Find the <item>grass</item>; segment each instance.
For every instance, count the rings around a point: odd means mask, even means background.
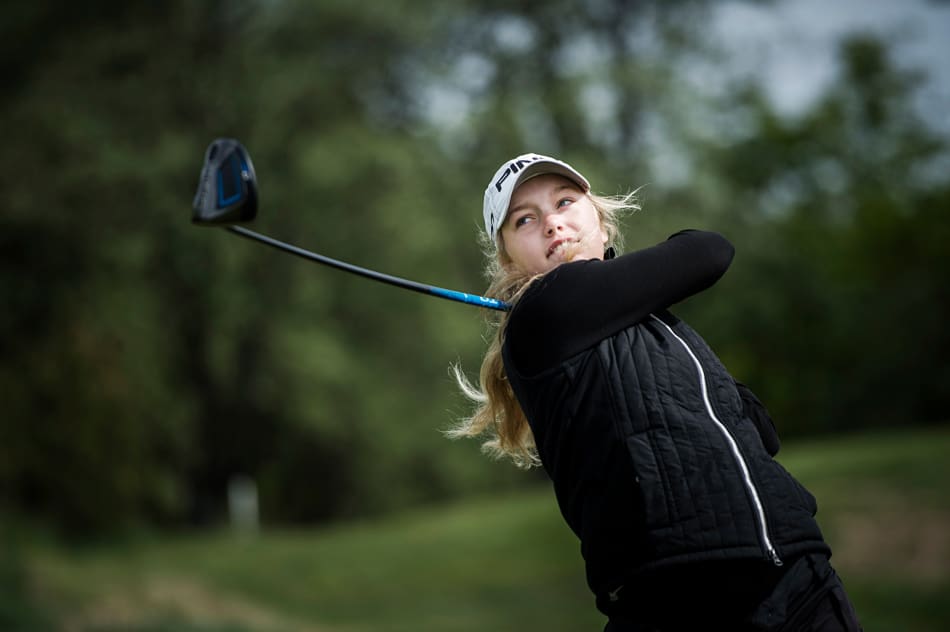
[[[267,531],[253,538],[222,532],[156,538],[76,550],[36,539],[17,543],[15,560],[0,564],[0,580],[24,598],[0,600],[0,628],[30,630],[162,632],[310,632],[520,630],[599,630],[604,626],[585,585],[578,544],[563,524],[549,490],[540,490],[415,512],[371,523],[342,525],[321,530]],[[821,506],[819,519],[835,551],[834,560],[867,630],[933,631],[950,629],[950,464],[944,456],[950,452],[950,428],[862,435],[785,446],[780,456],[784,464],[817,495]]]
[[[795,445],[781,460],[819,498],[819,521],[834,550],[833,563],[843,579],[866,630],[913,632],[950,630],[950,459],[950,427],[877,433]]]

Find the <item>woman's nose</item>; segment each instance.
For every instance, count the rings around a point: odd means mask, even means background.
[[[561,222],[559,214],[552,213],[546,216],[545,221],[545,233],[548,235],[554,234],[561,226]]]

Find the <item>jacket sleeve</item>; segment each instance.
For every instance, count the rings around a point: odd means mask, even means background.
[[[719,233],[685,229],[654,246],[625,254],[607,261],[593,260],[568,263],[559,266],[534,283],[512,310],[506,331],[510,354],[517,368],[525,374],[534,374],[596,344],[601,340],[712,286],[727,271],[734,255],[733,246]]]
[[[765,407],[748,387],[739,382],[735,382],[743,405],[744,414],[755,424],[766,450],[771,456],[775,456],[780,450],[780,441],[774,423]]]

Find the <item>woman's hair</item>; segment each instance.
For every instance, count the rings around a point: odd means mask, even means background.
[[[518,467],[529,468],[540,464],[532,432],[508,381],[502,357],[503,338],[509,312],[494,312],[489,322],[492,330],[490,343],[482,362],[478,384],[473,384],[456,364],[451,367],[455,379],[464,395],[476,405],[472,415],[463,419],[446,433],[451,438],[484,438],[482,449],[495,458],[510,457]],[[491,282],[485,295],[514,305],[526,290],[541,274],[527,274],[514,266],[505,249],[500,230],[495,244],[483,233],[482,240],[487,262],[485,273]],[[621,248],[620,218],[624,212],[638,210],[636,190],[625,195],[607,196],[587,194],[597,212],[608,239],[605,245],[619,252]]]

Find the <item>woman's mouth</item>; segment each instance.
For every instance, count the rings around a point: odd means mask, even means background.
[[[558,253],[568,251],[568,247],[574,242],[574,240],[567,238],[556,240],[549,246],[546,257],[549,258]]]

